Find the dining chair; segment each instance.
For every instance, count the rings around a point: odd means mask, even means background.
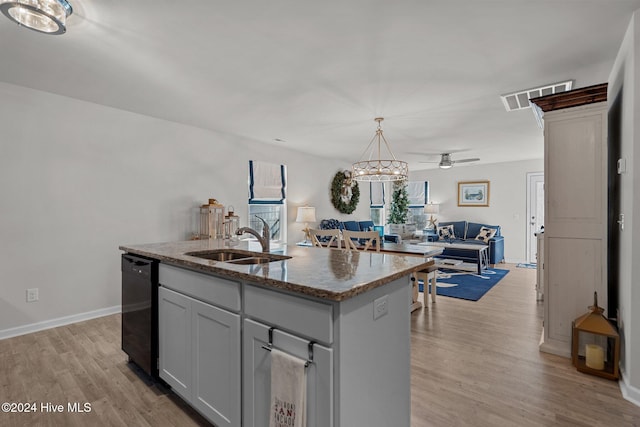
[[[334,247],[341,248],[341,237],[339,229],[329,229],[325,230],[317,229],[309,229],[309,234],[310,234],[313,245],[319,247]]]
[[[343,236],[346,248],[353,250],[368,250],[374,246],[376,251],[380,253],[381,247],[381,238],[378,231],[353,231],[343,230]]]

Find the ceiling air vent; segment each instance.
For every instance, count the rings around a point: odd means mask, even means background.
[[[526,90],[516,92],[500,96],[507,111],[512,111],[525,109],[531,107],[529,99],[563,92],[571,90],[573,80],[552,84]]]

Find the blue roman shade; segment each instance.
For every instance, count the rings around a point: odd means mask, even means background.
[[[408,199],[409,203],[409,208],[422,208],[428,203],[429,193],[428,181],[409,181],[407,184]]]
[[[384,182],[370,182],[370,208],[383,208],[385,204],[385,191]]]
[[[286,196],[286,166],[264,162],[249,160],[249,204],[282,204]]]

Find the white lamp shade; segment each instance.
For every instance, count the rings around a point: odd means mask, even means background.
[[[300,223],[304,223],[315,222],[316,220],[315,211],[315,207],[299,207],[297,213],[296,222]]]
[[[424,209],[425,213],[431,214],[435,214],[439,213],[439,204],[430,203],[426,205]]]

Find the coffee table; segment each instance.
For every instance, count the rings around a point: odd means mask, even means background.
[[[438,241],[428,243],[429,246],[436,246],[445,249],[449,248],[458,250],[463,252],[468,252],[468,256],[456,256],[442,255],[436,256],[436,265],[441,268],[465,271],[475,271],[480,274],[489,267],[489,245],[466,243],[451,243]]]

